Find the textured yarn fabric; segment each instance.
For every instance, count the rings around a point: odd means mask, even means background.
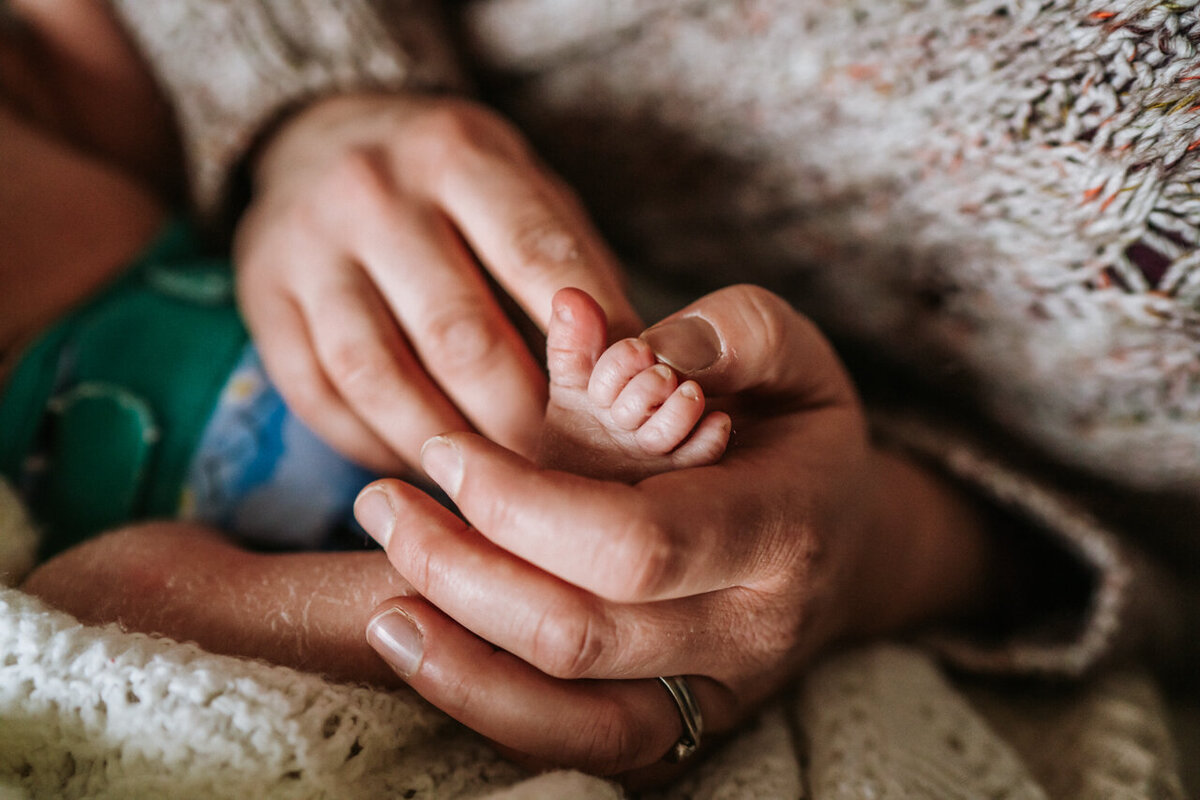
[[[746,278],[780,285],[827,325],[902,363],[971,384],[991,415],[1069,462],[1130,485],[1190,488],[1200,470],[1200,366],[1194,357],[1200,314],[1200,233],[1196,202],[1200,26],[1193,3],[956,1],[866,2],[765,0],[647,3],[639,24],[595,25],[591,41],[558,20],[594,15],[609,3],[497,0],[473,3],[468,28],[487,62],[509,81],[499,99],[579,183],[641,269],[713,285]]]
[[[1200,212],[1191,195],[1197,168],[1197,16],[1193,3],[1001,0],[886,2],[827,0],[655,0],[643,3],[588,0],[475,0],[462,10],[463,29],[493,100],[514,116],[582,194],[641,279],[692,293],[746,279],[780,291],[834,335],[939,388],[952,412],[972,408],[998,436],[923,448],[934,460],[967,446],[1004,465],[1012,440],[1034,450],[1044,473],[1028,479],[1063,496],[1064,515],[1025,508],[1031,528],[1046,528],[1100,578],[1075,642],[1041,667],[1077,674],[1133,632],[1161,632],[1158,650],[1197,658],[1200,597],[1160,571],[1142,569],[1156,557],[1184,567],[1200,561],[1200,542],[1185,522],[1200,512],[1200,362],[1193,357],[1200,335],[1196,296]],[[192,147],[199,202],[208,209],[218,197],[202,174],[228,175],[262,124],[305,98],[354,85],[406,85],[409,67],[435,83],[450,61],[427,34],[437,29],[420,4],[306,1],[289,14],[270,3],[175,3],[149,10],[140,4],[117,4],[176,103],[187,141],[220,141],[219,148]],[[986,478],[975,485],[1007,509],[1020,511],[1025,492],[996,493]],[[1156,495],[1173,492],[1179,509],[1169,513]],[[387,83],[372,64],[398,64]],[[414,31],[421,44],[383,34]],[[1052,517],[1072,519],[1070,531],[1055,529]]]
[[[809,784],[813,798],[1154,798],[1183,796],[1160,700],[1151,681],[1139,673],[1114,673],[1068,690],[1058,687],[1050,692],[979,689],[971,682],[956,685],[920,653],[900,648],[879,647],[851,652],[824,662],[807,678],[798,710],[798,723],[810,743]]]
[[[1048,687],[950,676],[926,650],[884,644],[826,658],[664,797],[951,797],[1108,798],[1183,797],[1162,697],[1146,671],[1096,667],[1139,638],[1157,646],[1158,661],[1194,670],[1200,603],[1195,592],[1200,498],[1200,207],[1200,21],[1194,0],[475,0],[460,17],[490,98],[527,129],[541,152],[578,187],[605,231],[641,277],[689,294],[746,279],[780,291],[843,341],[932,386],[942,404],[907,403],[903,390],[879,430],[973,487],[1030,529],[1053,536],[1098,578],[1077,631],[1046,646],[1017,641],[990,651],[972,642],[942,642],[941,651],[972,671],[1054,672],[1076,680]],[[383,695],[106,628],[85,628],[10,589],[0,596],[0,790],[41,797],[160,796],[162,775],[176,776],[174,796],[398,796],[612,797],[618,789],[594,778],[558,773],[526,781],[475,739],[405,695]],[[232,173],[269,122],[305,98],[345,88],[439,84],[452,69],[420,4],[338,0],[117,3],[179,110],[200,207],[216,211]],[[986,421],[959,438],[948,418]],[[195,715],[195,731],[174,721]]]
[[[522,120],[575,170],[599,156],[613,170],[606,200],[633,206],[604,213],[636,240],[647,267],[727,279],[802,271],[821,297],[810,304],[831,324],[924,369],[946,358],[978,377],[993,409],[1070,460],[1153,486],[1194,481],[1200,457],[1198,369],[1194,356],[1200,276],[1194,194],[1197,166],[1196,14],[1191,3],[1129,2],[784,2],[780,0],[674,3],[617,38],[603,30],[589,52],[569,27],[527,29],[522,21],[563,18],[606,3],[506,0],[478,4],[474,33],[500,69],[525,78],[510,100]],[[591,122],[587,134],[567,124]],[[675,152],[662,145],[674,134]]]
[[[529,777],[499,758],[484,742],[406,692],[386,692],[337,683],[265,663],[210,654],[190,644],[82,624],[14,589],[0,588],[0,798],[349,798],[491,798],[495,800],[611,800],[625,795],[618,785],[569,771]],[[1172,744],[1163,724],[1161,700],[1152,683],[1139,673],[1118,673],[1056,693],[951,682],[926,653],[906,647],[881,645],[847,652],[819,663],[800,686],[778,698],[672,788],[652,795],[653,800],[760,800],[764,798],[1182,798]],[[30,530],[14,494],[0,482],[0,546],[30,540]],[[0,572],[20,573],[1,563]]]
[[[1090,620],[1058,667],[1077,673],[1119,641],[1153,629],[1181,664],[1195,663],[1200,545],[1191,522],[1200,510],[1200,313],[1193,284],[1200,282],[1200,211],[1194,196],[1200,169],[1199,20],[1192,2],[1004,1],[685,0],[632,6],[573,0],[478,0],[467,7],[465,27],[496,88],[494,98],[582,192],[635,271],[694,293],[741,280],[780,291],[841,341],[934,391],[940,404],[910,405],[905,414],[925,417],[927,431],[950,430],[945,417],[986,420],[955,440],[922,436],[919,449],[1037,528],[1050,530],[1099,575]],[[962,471],[944,459],[965,449],[1001,468],[1021,451],[1040,468],[1021,481],[991,481],[988,468]],[[1146,566],[1157,557],[1181,572],[1186,586]],[[603,19],[586,29],[557,24],[575,13],[578,20]],[[904,407],[904,388],[888,399]],[[1179,504],[1165,512],[1167,493]]]
[[[150,3],[112,0],[117,13],[136,17],[140,24],[130,27],[146,57],[158,68],[158,77],[170,95],[189,98],[177,106],[185,153],[190,167],[193,194],[200,209],[212,212],[228,199],[231,167],[283,111],[301,102],[344,89],[380,90],[453,86],[462,82],[438,25],[434,22],[426,0],[397,0],[388,3],[388,15],[375,15],[370,2],[327,3],[323,0],[272,0],[250,3],[222,0],[200,3],[178,0]]]

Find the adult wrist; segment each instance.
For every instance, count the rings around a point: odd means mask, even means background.
[[[990,669],[1008,663],[1014,641],[1024,650],[1052,653],[1073,642],[1083,641],[1094,616],[1100,575],[1060,540],[945,475],[914,460],[881,452],[876,454],[877,517],[866,540],[868,568],[858,586],[879,586],[879,591],[865,596],[856,609],[854,633],[862,637],[923,630],[923,639],[954,661],[973,668]]]
[[[238,168],[244,176],[247,155],[269,125],[287,109],[300,107],[315,97],[364,89],[391,90],[412,87],[458,87],[465,83],[433,2],[391,3],[383,14],[375,3],[359,0],[330,4],[312,0],[275,0],[231,6],[225,3],[189,4],[183,14],[174,4],[148,4],[125,0],[115,0],[113,7],[135,39],[176,108],[191,178],[192,198],[201,215],[219,224],[228,222],[239,208],[230,182]],[[237,29],[257,32],[252,43],[237,34]],[[219,70],[198,67],[220,62]]]
[[[862,546],[864,550],[851,626],[854,635],[876,636],[924,625],[986,616],[994,603],[995,566],[993,543],[987,533],[987,520],[981,509],[953,485],[900,454],[874,449],[870,457],[872,496]]]

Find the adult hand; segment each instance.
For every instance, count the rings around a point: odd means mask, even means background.
[[[456,434],[434,438],[423,449],[424,468],[458,504],[469,526],[412,487],[393,481],[376,482],[358,498],[358,517],[421,597],[398,598],[381,605],[367,633],[372,644],[418,692],[456,718],[513,751],[535,759],[613,775],[656,763],[682,734],[679,712],[654,676],[688,675],[710,733],[727,732],[831,641],[893,629],[968,606],[984,563],[982,535],[972,510],[932,477],[869,446],[857,398],[835,355],[813,326],[776,297],[756,288],[736,287],[706,297],[643,335],[660,357],[702,384],[706,396],[736,399],[734,442],[719,465],[656,475],[633,486],[597,481],[538,467],[476,435]]]
[[[352,95],[323,100],[293,117],[270,139],[255,166],[255,197],[237,232],[235,251],[242,311],[268,369],[291,408],[327,441],[352,458],[383,472],[417,463],[421,444],[435,433],[475,430],[521,454],[534,452],[546,399],[545,375],[504,309],[505,301],[489,277],[545,330],[554,291],[569,285],[586,289],[605,307],[617,335],[634,333],[640,326],[623,293],[616,265],[570,191],[540,164],[515,129],[488,110],[464,100],[413,95]]]

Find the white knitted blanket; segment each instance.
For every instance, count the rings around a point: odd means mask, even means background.
[[[531,130],[582,108],[586,136],[565,140],[587,163],[603,165],[605,185],[634,187],[616,197],[648,259],[696,272],[726,264],[766,281],[765,265],[831,264],[838,268],[815,276],[832,318],[865,338],[950,362],[985,381],[999,415],[1071,460],[1109,465],[1117,476],[1147,484],[1194,483],[1198,461],[1197,289],[1196,21],[1195,0],[967,0],[880,3],[873,0],[477,0],[474,28],[498,64],[529,76],[511,105]],[[530,777],[500,759],[484,742],[405,692],[383,693],[110,627],[85,626],[14,589],[0,588],[0,798],[617,797],[616,784],[566,771]],[[826,658],[662,796],[695,798],[1182,797],[1160,697],[1141,672],[1118,672],[1041,693],[1021,684],[955,683],[922,650],[879,644]],[[380,84],[429,58],[387,59],[384,33],[362,3],[271,3],[272,14],[254,16],[251,3],[136,4],[173,19],[186,35],[163,40],[209,62],[221,43],[198,36],[197,15],[246,14],[242,29],[258,47],[272,32],[250,23],[267,19],[288,33],[246,71],[226,58],[211,79],[229,82],[278,59],[264,85],[307,92],[373,75]],[[237,137],[202,134],[205,111],[221,131],[240,115],[250,130],[271,107],[259,96],[231,94],[246,107],[218,108],[211,94],[189,92],[204,99],[183,115],[201,199],[215,194]],[[667,131],[686,130],[703,149],[733,157],[734,176],[701,167],[718,179],[681,192],[676,171],[616,152],[646,149],[645,128],[614,123],[648,120]],[[0,485],[0,585],[15,585],[30,566],[35,538],[15,498]],[[327,53],[346,49],[335,26],[311,25],[327,7],[340,10],[355,62],[331,61],[330,79],[295,66],[300,43]],[[951,314],[905,314],[912,297],[948,304]],[[744,221],[712,235],[714,220]],[[688,147],[651,151],[688,158]],[[385,4],[398,15],[419,4]],[[185,57],[177,74],[196,75]]]
[[[482,740],[409,694],[333,683],[279,666],[210,654],[193,645],[102,627],[87,627],[15,589],[0,588],[0,798],[495,798],[616,798],[624,795],[614,783],[568,771],[530,777],[502,760]],[[1182,797],[1159,698],[1148,679],[1135,674],[1113,674],[1090,686],[1041,696],[984,687],[965,693],[946,678],[926,655],[912,649],[883,645],[842,654],[817,666],[802,685],[778,698],[688,776],[660,795],[664,798],[1057,797]],[[14,495],[0,483],[0,577],[14,583],[28,567],[35,538]]]

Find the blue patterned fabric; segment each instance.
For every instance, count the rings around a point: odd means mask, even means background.
[[[211,524],[256,545],[284,549],[324,549],[345,546],[345,534],[359,532],[351,511],[356,494],[377,476],[345,459],[325,444],[289,411],[281,396],[268,379],[256,350],[249,344],[228,378],[201,438],[182,489],[180,516]]]

